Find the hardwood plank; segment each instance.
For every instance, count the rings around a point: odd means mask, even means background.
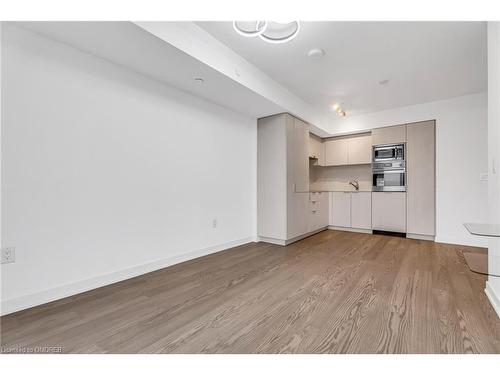
[[[3,348],[46,346],[62,347],[63,353],[500,353],[500,322],[484,294],[486,276],[470,272],[461,251],[478,252],[476,248],[400,238],[336,231],[326,231],[285,247],[261,243],[249,244],[193,260],[108,286],[16,313],[1,317],[1,339]]]

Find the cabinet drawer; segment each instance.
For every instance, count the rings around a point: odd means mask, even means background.
[[[321,192],[313,192],[309,193],[309,200],[312,201],[316,202],[321,200],[322,194]]]
[[[320,209],[321,205],[319,201],[310,201],[309,203],[310,211],[314,211],[312,210],[318,211]]]

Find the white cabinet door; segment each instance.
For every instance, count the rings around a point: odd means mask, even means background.
[[[324,145],[325,147],[325,166],[345,165],[349,164],[348,163],[348,139],[344,138],[336,139],[327,140]]]
[[[397,125],[399,126],[394,126],[372,129],[372,145],[382,145],[387,144],[402,143],[406,142],[406,125]]]
[[[300,236],[309,232],[309,199],[307,193],[291,193],[288,201],[287,214],[287,239],[291,239]]]
[[[400,192],[372,192],[372,229],[375,230],[390,231],[395,232],[406,233],[406,193]]]
[[[307,124],[300,120],[293,117],[294,122],[293,126],[292,147],[290,151],[292,154],[289,159],[292,164],[293,178],[295,186],[295,191],[306,192],[309,190],[309,130]]]
[[[358,136],[348,139],[348,164],[367,164],[371,163],[372,144],[371,135],[365,135],[361,136]]]
[[[358,229],[371,229],[371,192],[351,192],[351,227]]]
[[[407,225],[407,232],[411,234],[415,234],[431,236],[435,236],[435,124],[433,120],[425,122],[412,124],[407,126]]]
[[[309,157],[318,159],[317,165],[322,166],[324,165],[324,146],[322,141],[317,137],[311,134],[310,133],[309,144]]]
[[[348,192],[332,192],[331,217],[331,225],[341,227],[351,227],[351,194]]]
[[[319,225],[320,227],[324,227],[328,226],[329,222],[329,194],[324,192],[322,194],[321,192],[320,203],[320,211],[318,219],[319,221]]]

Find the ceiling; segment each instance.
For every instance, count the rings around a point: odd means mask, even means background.
[[[333,102],[340,102],[349,115],[354,115],[459,96],[484,91],[487,87],[486,22],[302,22],[299,35],[293,40],[284,44],[268,44],[257,38],[244,38],[234,31],[231,22],[197,22],[198,25],[293,93],[319,110],[329,111]],[[307,56],[308,51],[314,48],[322,48],[326,54],[322,59],[314,60]],[[384,80],[390,80],[385,86],[378,83]]]
[[[131,22],[98,22],[8,22],[14,27],[19,26],[63,43],[68,44],[83,51],[105,59],[141,74],[201,97],[227,108],[237,111],[252,117],[262,117],[285,111],[284,109],[210,67],[158,38]],[[204,83],[198,83],[194,78],[203,77]]]

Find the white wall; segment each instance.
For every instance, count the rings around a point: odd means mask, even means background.
[[[171,88],[100,59],[13,26],[4,24],[2,46],[2,247],[16,246],[16,263],[1,265],[2,312],[6,313],[155,269],[183,260],[250,241],[254,238],[256,216],[256,120],[236,113]],[[212,229],[212,218],[218,218],[218,229]]]
[[[488,22],[488,137],[489,175],[488,190],[489,222],[499,224],[500,222],[500,176],[499,172],[500,168],[499,161],[500,163],[500,22]],[[489,254],[489,273],[500,275],[500,238],[493,238],[489,240],[488,248]],[[500,318],[500,277],[490,276],[487,283],[486,292],[493,306]]]
[[[436,241],[447,243],[482,246],[487,246],[487,240],[472,236],[463,227],[463,222],[485,222],[487,218],[487,182],[479,179],[481,173],[487,173],[487,96],[485,92],[451,99],[398,108],[364,115],[348,117],[332,123],[329,131],[334,134],[367,130],[373,128],[436,119]]]

